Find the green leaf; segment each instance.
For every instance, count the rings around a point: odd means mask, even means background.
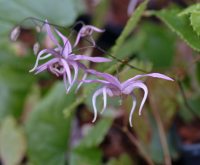
[[[25,155],[26,149],[26,142],[24,133],[22,129],[17,124],[14,118],[12,117],[6,117],[2,122],[1,128],[0,131],[0,156],[2,161],[4,165],[15,165],[20,164],[20,163]]]
[[[126,58],[131,56],[132,55],[137,53],[142,49],[144,42],[146,38],[146,36],[145,35],[141,33],[137,33],[136,35],[131,36],[131,38],[127,39],[123,44],[116,54],[117,57],[121,59],[126,59]]]
[[[195,12],[200,10],[200,3],[198,3],[193,5],[192,5],[182,11],[177,15],[179,16],[183,16],[193,13],[191,12]]]
[[[117,159],[112,159],[106,164],[109,165],[132,165],[136,164],[135,162],[134,164],[130,157],[126,154],[124,154],[122,155]]]
[[[110,118],[104,118],[99,121],[98,121],[96,125],[94,125],[88,133],[83,139],[84,140],[81,140],[79,144],[75,149],[76,150],[80,150],[82,148],[89,148],[97,146],[102,142],[105,136],[110,128],[112,123],[112,119]]]
[[[198,12],[192,12],[190,18],[191,24],[195,32],[199,35],[200,35],[200,11]]]
[[[43,0],[41,1],[37,0],[31,1],[33,0],[8,0],[10,1],[4,0],[0,0],[1,5],[0,8],[0,25],[1,29],[0,31],[0,35],[7,34],[11,29],[9,28],[19,23],[25,18],[29,17],[33,17],[38,18],[43,20],[48,19],[50,23],[51,22],[61,25],[66,26],[70,25],[74,22],[80,11],[83,11],[83,4],[81,0]],[[30,21],[28,21],[27,25],[28,23],[32,25],[34,24]]]
[[[163,152],[162,147],[160,142],[160,138],[156,123],[153,123],[152,121],[152,133],[151,142],[149,146],[150,148],[149,154],[150,152],[151,157],[155,163],[156,162],[158,164],[163,164],[164,162]]]
[[[119,59],[124,60],[131,55],[137,51],[140,47],[143,40],[143,38],[137,37],[134,39],[136,40],[130,39],[126,42],[126,40],[130,35],[133,31],[137,25],[143,13],[146,8],[147,4],[148,1],[146,0],[138,6],[138,8],[134,11],[132,15],[129,19],[126,25],[121,34],[116,41],[115,45],[111,48],[110,54],[113,56],[115,56]],[[116,70],[116,61],[114,58],[113,61],[106,64],[100,64],[102,65],[97,68],[100,71],[104,71],[107,69],[112,67],[111,71],[112,69]],[[132,46],[130,50],[126,49],[130,47],[132,43]]]
[[[180,11],[181,10],[176,8],[173,8],[169,9],[164,9],[160,11],[156,12],[153,13],[160,19],[173,31],[182,39],[192,48],[197,51],[200,51],[200,39],[194,30],[193,30],[191,25],[190,24],[188,17],[178,17],[177,15]]]
[[[145,0],[144,2],[140,4],[138,8],[134,11],[132,15],[128,21],[125,27],[120,36],[117,40],[115,46],[112,48],[111,53],[114,55],[118,52],[126,39],[134,29],[139,21],[143,13],[147,6],[147,2],[149,1]]]
[[[190,122],[195,118],[194,114],[199,116],[200,118],[200,109],[199,111],[200,104],[199,99],[200,101],[200,95],[195,95],[187,99],[189,106],[192,108],[193,112],[193,113],[187,108],[185,106],[183,102],[182,103],[182,107],[180,111],[179,112],[179,113],[181,117],[184,121],[189,123]]]
[[[96,26],[100,28],[103,26],[104,26],[104,25],[106,22],[105,18],[108,10],[109,10],[110,4],[111,3],[107,0],[101,0],[101,3],[95,8],[95,12],[92,19],[92,25]]]
[[[156,68],[165,68],[170,66],[173,60],[173,59],[175,52],[175,38],[172,32],[160,25],[148,22],[146,22],[141,25],[139,34],[137,35],[145,36],[144,39],[143,45],[140,50],[139,53],[140,57],[144,59],[144,61],[148,59],[148,60],[152,62],[153,66]]]
[[[88,133],[80,142],[72,151],[70,158],[70,165],[101,165],[102,156],[101,152],[99,148],[97,148],[100,144],[102,142],[111,126],[112,122],[112,119],[110,118],[104,118],[97,122],[97,124],[92,127]]]
[[[32,85],[36,78],[27,71],[31,68],[32,58],[28,55],[24,57],[17,57],[14,52],[7,47],[7,45],[1,45],[0,48],[1,49],[0,54],[0,91],[1,89],[0,96],[0,119],[1,119],[7,115],[13,115],[17,117],[19,117],[23,111],[23,107],[24,101]]]
[[[101,160],[102,162],[102,154],[99,148],[93,147],[95,148],[85,148],[82,150],[76,151],[72,151],[71,156],[70,154],[70,158],[69,165],[100,165],[102,164]]]
[[[66,150],[67,152],[70,130],[70,126],[72,114],[65,119],[62,112],[65,107],[67,107],[75,100],[74,91],[67,95],[64,89],[63,83],[57,83],[53,88],[31,113],[26,124],[26,128],[28,139],[28,156],[30,160],[33,164],[40,165],[48,164],[49,165],[65,165],[65,156]]]

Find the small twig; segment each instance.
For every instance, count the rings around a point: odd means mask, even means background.
[[[111,54],[106,51],[97,45],[95,45],[95,49],[96,48],[105,54],[106,54],[114,59],[119,62],[128,66],[133,69],[137,70],[144,73],[148,73],[148,72],[142,69],[136,67],[128,63],[128,61],[124,60],[122,60]]]
[[[130,132],[127,127],[125,127],[123,128],[115,124],[114,126],[126,135],[129,139],[132,144],[136,146],[140,154],[145,160],[148,164],[149,165],[154,165],[154,164],[152,160],[148,154],[143,148],[141,144]]]
[[[150,104],[152,111],[153,115],[156,121],[157,125],[160,138],[161,145],[163,150],[164,156],[165,165],[172,165],[171,156],[170,158],[170,153],[167,142],[166,135],[164,129],[163,124],[162,122],[159,114],[158,111],[156,104],[152,96],[150,94],[149,99]]]
[[[180,90],[181,94],[183,98],[184,103],[186,107],[193,116],[199,121],[200,121],[200,119],[199,115],[190,105],[187,100],[187,99],[184,89],[182,82],[179,80],[177,80],[178,86]]]

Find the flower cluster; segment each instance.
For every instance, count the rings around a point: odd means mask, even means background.
[[[61,32],[59,32],[56,28],[52,29],[46,20],[44,27],[45,31],[46,31],[48,36],[53,43],[55,47],[53,48],[49,48],[41,50],[37,55],[37,58],[34,67],[29,71],[37,74],[46,70],[50,71],[52,73],[57,76],[62,76],[65,86],[67,94],[72,87],[77,81],[78,75],[80,69],[84,71],[84,75],[77,88],[78,88],[84,83],[99,83],[103,86],[96,90],[93,95],[92,100],[94,112],[94,117],[93,122],[96,120],[97,116],[96,99],[99,95],[103,94],[103,108],[102,113],[106,109],[107,103],[107,96],[112,97],[126,95],[132,96],[133,100],[133,104],[130,112],[129,121],[131,127],[132,125],[132,116],[136,106],[136,98],[134,93],[134,89],[139,88],[143,90],[144,94],[139,110],[139,114],[140,116],[144,104],[147,98],[148,92],[148,88],[140,78],[145,77],[161,78],[161,79],[173,81],[172,79],[162,74],[158,73],[151,73],[142,75],[138,75],[125,81],[121,83],[116,77],[107,73],[102,73],[92,69],[88,69],[81,61],[88,61],[98,63],[110,62],[111,60],[107,58],[101,57],[91,57],[84,55],[77,54],[73,53],[73,48],[77,46],[81,38],[87,36],[91,37],[93,32],[104,32],[102,30],[90,25],[86,25],[81,28],[78,34],[74,45],[72,46],[68,38],[64,36]],[[99,78],[96,79],[87,79],[88,74],[94,75]],[[62,44],[60,44],[54,34],[62,40]],[[46,60],[43,64],[39,65],[39,61]],[[72,76],[72,72],[75,74]],[[95,45],[95,42],[92,43]]]
[[[44,27],[46,31],[48,36],[55,46],[55,48],[50,49],[44,49],[39,52],[37,56],[36,62],[34,66],[30,71],[31,72],[35,71],[35,75],[45,70],[49,70],[52,73],[57,76],[62,76],[65,86],[67,94],[69,92],[71,88],[77,80],[79,69],[82,69],[85,73],[85,74],[82,79],[85,79],[87,75],[87,67],[80,61],[89,61],[97,63],[108,62],[112,61],[111,60],[107,58],[99,57],[91,57],[84,55],[80,55],[74,54],[72,50],[72,46],[68,38],[64,36],[61,32],[54,28],[54,32],[60,37],[62,41],[62,45],[60,44],[54,35],[52,31],[50,26],[46,20]],[[76,46],[79,42],[81,37],[86,36],[89,30],[89,35],[91,35],[93,28],[92,26],[88,26],[86,27],[82,27],[77,37],[75,44]],[[44,60],[45,59],[49,59],[48,61],[43,64],[38,66],[40,60]],[[74,71],[74,75],[73,77],[71,71],[73,70]]]

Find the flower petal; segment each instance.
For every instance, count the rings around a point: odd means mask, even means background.
[[[135,95],[132,93],[132,95],[133,101],[132,106],[129,117],[129,123],[131,127],[133,126],[132,123],[132,117],[135,110],[136,104],[137,103]]]
[[[81,37],[81,33],[79,32],[77,36],[76,40],[73,47],[76,47],[77,46],[79,42]]]
[[[142,101],[140,105],[139,111],[139,115],[141,115],[141,112],[144,104],[147,98],[148,94],[148,89],[144,83],[140,82],[136,82],[127,87],[122,91],[124,95],[125,93],[127,95],[131,94],[134,89],[139,88],[143,89],[144,93],[144,95]]]
[[[137,80],[144,77],[147,77],[160,78],[165,80],[174,81],[173,79],[163,74],[157,73],[151,73],[149,74],[137,75],[132,78],[129,79],[122,83],[122,88],[125,88],[136,81]]]
[[[94,117],[92,121],[93,122],[95,122],[97,117],[97,111],[96,104],[96,100],[97,96],[99,96],[103,91],[102,87],[101,89],[99,89],[93,94],[92,101],[94,112]]]
[[[78,65],[74,62],[72,63],[71,61],[71,65],[74,69],[74,78],[71,85],[69,87],[67,91],[67,93],[68,93],[74,84],[77,79],[78,75]]]
[[[67,38],[68,37],[65,37],[62,33],[57,30],[55,30],[58,35],[59,35],[63,42],[63,46],[64,44],[63,49],[63,51],[62,49],[64,57],[66,57],[72,52],[72,48],[70,42]]]
[[[53,34],[51,30],[51,28],[47,20],[45,20],[45,28],[47,32],[47,34],[51,40],[52,40],[54,44],[58,46],[60,49],[61,47],[58,41]]]
[[[30,70],[29,71],[29,72],[33,72],[37,67],[40,59],[43,54],[47,53],[47,49],[43,49],[45,50],[41,50],[37,56],[36,61],[34,67]]]
[[[74,44],[74,47],[77,46],[82,36],[83,37],[88,36],[92,34],[94,32],[92,31],[100,32],[100,33],[105,31],[105,30],[97,28],[97,27],[89,25],[84,25],[80,30],[78,33],[76,40]]]
[[[39,66],[34,70],[36,70],[35,74],[37,74],[45,70],[50,66],[48,65],[51,65],[59,61],[57,58],[53,58],[55,59],[52,59],[45,63]]]
[[[107,92],[106,87],[104,87],[103,90],[103,108],[101,112],[102,114],[105,110],[107,105],[107,95],[106,90]]]
[[[147,98],[148,94],[148,90],[146,86],[146,85],[143,84],[143,83],[139,83],[141,84],[138,84],[138,87],[144,90],[144,95],[142,101],[140,105],[139,111],[139,115],[141,115],[142,109]]]
[[[33,72],[37,67],[40,59],[41,60],[42,60],[47,58],[51,56],[53,54],[50,54],[48,49],[45,49],[41,50],[37,56],[37,57],[34,67],[28,72]],[[44,54],[47,54],[45,53],[49,53],[43,57],[40,57]]]
[[[66,91],[67,93],[68,89],[67,82],[66,73],[64,73],[63,78],[63,80]]]
[[[61,61],[63,65],[63,67],[64,67],[67,74],[68,79],[70,86],[72,83],[72,78],[70,68],[67,62],[63,59],[61,59]]]
[[[93,32],[90,33],[94,32],[93,31],[101,33],[106,31],[103,29],[101,29],[91,25],[86,25],[82,27],[80,31],[83,33],[88,30]]]
[[[96,79],[91,80],[93,79],[88,80],[90,79],[86,80],[82,80],[81,82],[86,83],[100,83],[106,85],[110,84],[110,82],[104,80]]]
[[[87,72],[96,76],[103,78],[107,81],[116,86],[116,87],[121,89],[121,84],[117,78],[107,73],[102,73],[92,69],[88,69]]]
[[[58,77],[59,77],[60,73],[60,71],[51,65],[49,65],[48,70],[49,68],[50,72],[54,74]]]
[[[101,57],[91,57],[83,55],[74,55],[74,60],[83,60],[90,61],[98,63],[107,62],[111,62],[112,60],[107,58]]]
[[[77,61],[77,63],[80,69],[81,68],[85,73],[87,69],[87,67],[85,65]]]
[[[76,94],[77,92],[80,88],[84,82],[83,82],[87,77],[87,73],[85,73],[82,78],[82,79],[78,85],[75,92]]]

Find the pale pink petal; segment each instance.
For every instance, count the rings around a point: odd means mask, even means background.
[[[101,33],[106,31],[103,29],[101,29],[91,25],[86,25],[82,28],[82,32],[86,31],[87,29],[91,29],[93,31]]]
[[[41,50],[37,56],[37,57],[34,67],[30,70],[29,71],[29,72],[33,72],[37,67],[40,59],[41,59],[41,56],[46,53],[48,53],[48,50],[46,49],[42,50]]]
[[[80,31],[77,36],[76,40],[73,47],[76,47],[78,44],[80,40],[81,36]]]
[[[147,98],[148,94],[148,90],[145,84],[141,82],[136,82],[127,87],[122,91],[124,93],[122,94],[128,95],[132,93],[134,89],[139,88],[143,89],[144,93],[144,95],[142,101],[140,105],[139,111],[139,115],[141,115],[141,112],[144,104]]]
[[[74,69],[74,78],[71,85],[69,87],[67,91],[67,93],[68,93],[74,84],[77,79],[78,75],[78,65],[74,62],[73,64],[71,61],[71,65]]]
[[[137,80],[144,77],[147,77],[160,78],[165,80],[174,81],[173,79],[163,74],[157,73],[151,73],[149,74],[137,75],[132,78],[129,79],[122,83],[122,88],[125,88],[133,83]]]
[[[74,44],[74,47],[77,46],[81,38],[81,37],[90,36],[93,32],[93,31],[101,33],[105,31],[105,30],[97,28],[97,27],[89,25],[86,25],[82,27],[78,33],[76,40]]]
[[[72,52],[72,48],[70,42],[67,38],[68,37],[65,37],[62,33],[57,30],[55,30],[58,35],[59,35],[63,42],[63,46],[64,44],[63,49],[64,49],[63,52],[64,57],[66,57]]]
[[[67,80],[66,73],[64,73],[63,78],[63,80],[66,91],[67,93],[68,87],[67,83],[68,85]]]
[[[91,57],[83,55],[74,55],[74,60],[83,60],[90,61],[98,63],[107,62],[111,62],[112,60],[107,58],[101,57]]]
[[[59,61],[57,58],[53,58],[55,59],[52,59],[45,63],[39,66],[34,70],[36,70],[35,74],[37,74],[45,70],[50,66],[48,65],[51,65]]]
[[[119,80],[115,77],[107,73],[102,73],[92,69],[88,69],[87,72],[96,76],[103,78],[107,81],[110,82],[110,83],[115,85],[119,88],[121,88],[121,84]]]
[[[138,84],[138,88],[139,88],[143,89],[144,93],[144,95],[142,101],[140,105],[139,111],[139,115],[141,115],[142,109],[147,98],[148,94],[148,90],[146,86],[146,85],[143,84],[143,83],[139,83],[141,84]]]
[[[97,112],[96,103],[96,99],[103,91],[102,87],[101,89],[99,89],[93,94],[92,101],[94,112],[94,117],[92,121],[93,122],[95,122],[97,118]]]
[[[102,114],[105,110],[107,105],[107,90],[105,86],[103,89],[103,108],[101,112]]]
[[[59,74],[57,69],[51,65],[48,66],[50,67],[48,67],[51,73],[55,74],[58,78],[60,74]]]
[[[82,86],[83,82],[87,77],[87,73],[85,73],[82,78],[82,79],[78,85],[76,91],[74,92],[78,93],[77,92],[80,88]]]
[[[45,28],[47,32],[47,34],[51,40],[52,40],[54,44],[58,46],[60,49],[61,47],[58,41],[53,34],[51,30],[50,24],[49,26],[47,19],[45,22]]]
[[[110,82],[103,80],[97,79],[93,79],[89,80],[90,79],[86,80],[82,80],[83,83],[89,83],[87,84],[94,83],[100,83],[106,85],[110,84]]]
[[[133,124],[132,126],[132,120],[133,114],[135,110],[136,104],[137,103],[136,98],[134,94],[132,94],[133,101],[132,106],[129,117],[129,123],[132,128]]]
[[[62,64],[63,62],[63,67],[64,67],[67,74],[68,79],[70,86],[72,83],[72,79],[71,72],[69,66],[65,60],[63,59],[61,59]]]

